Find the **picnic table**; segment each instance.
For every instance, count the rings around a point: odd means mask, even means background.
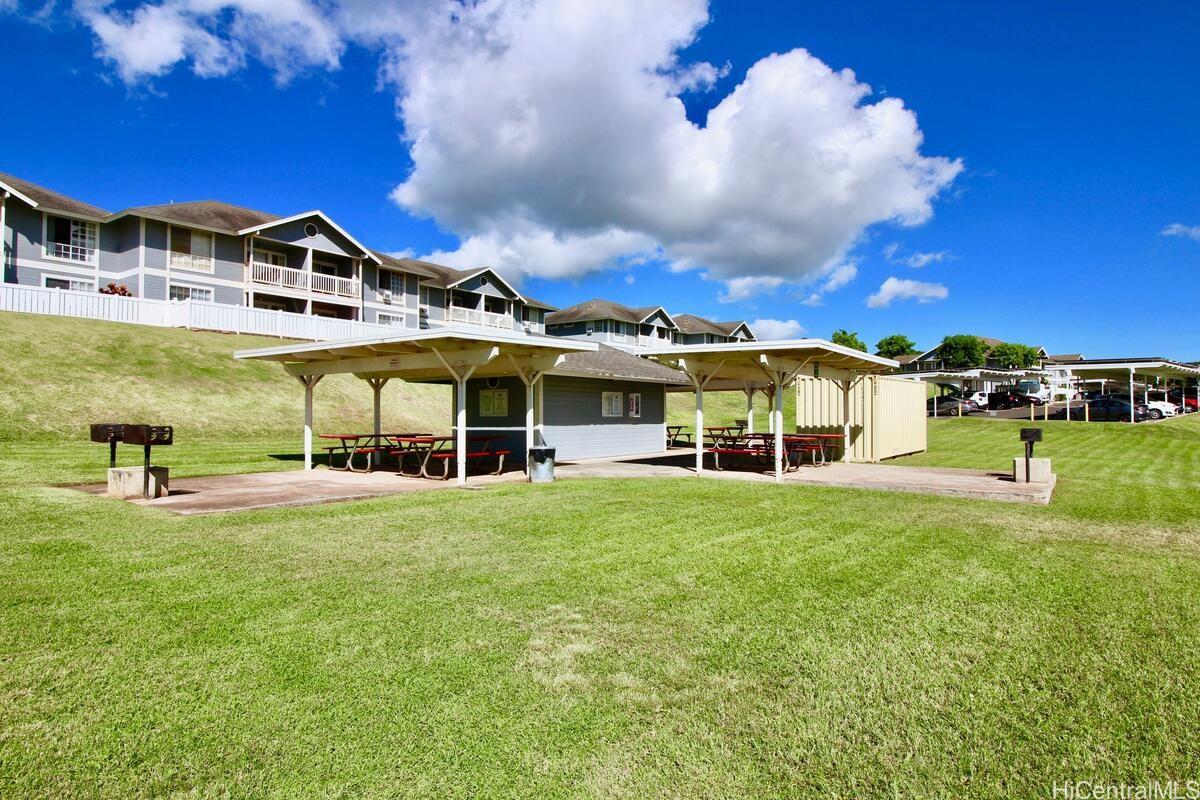
[[[396,449],[391,451],[400,458],[400,470],[402,474],[409,474],[404,471],[404,457],[411,454],[420,459],[419,470],[412,475],[445,480],[449,478],[450,462],[457,461],[456,436],[436,436],[424,434],[420,435],[395,437]],[[502,474],[505,456],[510,454],[509,450],[491,448],[493,441],[505,439],[505,435],[487,434],[467,435],[468,451],[465,456],[468,460],[481,461],[486,458],[496,457],[498,461],[496,472],[491,474]],[[429,468],[431,464],[440,461],[443,465],[443,472],[439,477],[431,474]]]
[[[721,471],[720,457],[724,455],[739,459],[751,457],[761,464],[773,462],[775,450],[775,435],[768,433],[743,434],[729,428],[722,430],[714,429],[708,452],[713,454],[715,468]],[[782,434],[783,448],[783,464],[785,471],[793,471],[800,468],[804,454],[809,454],[814,467],[818,465],[817,460],[819,455],[821,466],[829,464],[828,448],[835,441],[841,441],[841,434]]]
[[[667,437],[667,448],[675,446],[682,439],[688,444],[692,444],[692,433],[683,431],[686,426],[682,425],[666,425]]]
[[[337,443],[324,447],[329,457],[329,465],[331,469],[355,472],[370,472],[377,464],[377,456],[392,452],[398,438],[426,435],[412,432],[382,433],[378,435],[372,433],[344,433],[320,434],[319,438],[332,441]],[[354,458],[358,455],[367,456],[366,465],[362,468],[355,467]],[[345,457],[342,466],[336,466],[334,458],[335,454]]]

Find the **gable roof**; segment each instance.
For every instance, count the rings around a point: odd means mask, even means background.
[[[690,379],[683,373],[652,360],[646,359],[600,343],[598,350],[591,352],[572,353],[565,356],[562,363],[550,372],[557,374],[566,374],[590,376],[606,378],[617,378],[680,385],[691,385]]]
[[[696,315],[688,314],[680,314],[673,317],[680,331],[686,334],[698,334],[705,333],[724,336],[731,336],[740,328],[744,328],[751,338],[755,338],[753,333],[747,324],[743,321],[716,322]]]
[[[146,217],[237,235],[243,228],[275,222],[282,219],[276,215],[215,200],[203,200],[132,207],[119,212],[118,217],[127,215]]]
[[[380,261],[380,266],[414,274],[426,279],[425,283],[444,289],[449,288],[483,272],[489,272],[511,289],[525,305],[554,311],[556,307],[520,293],[493,268],[487,268],[464,271],[431,262],[404,256],[394,256],[378,251],[371,251]]]
[[[0,190],[5,190],[33,207],[51,211],[59,211],[69,214],[97,219],[105,218],[110,214],[103,209],[6,173],[0,173]]]
[[[311,217],[319,217],[364,254],[378,263],[378,259],[373,252],[360,243],[350,234],[342,228],[330,217],[318,209],[309,211],[282,218],[277,218],[261,223],[253,223],[236,232],[240,235],[244,235],[258,233],[269,228],[289,223]]]
[[[640,324],[660,310],[673,327],[678,327],[673,317],[661,306],[650,306],[634,308],[608,300],[592,299],[569,307],[548,315],[546,322],[550,324],[561,324],[579,321],[614,320],[636,324]]]

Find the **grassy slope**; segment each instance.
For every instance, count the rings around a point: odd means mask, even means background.
[[[1045,446],[1061,476],[1059,498],[1047,509],[880,493],[690,480],[559,482],[199,518],[180,518],[45,485],[96,475],[96,448],[73,441],[32,464],[25,444],[0,449],[0,797],[253,796],[917,796],[1046,797],[1053,780],[1187,778],[1199,774],[1200,610],[1193,598],[1200,571],[1197,470],[1200,418],[1153,425],[1048,423]],[[931,423],[931,452],[907,462],[1001,469],[1016,447],[1016,423],[965,419]],[[201,426],[172,453],[172,467],[190,474],[263,466],[270,451],[294,453],[292,437],[211,444],[219,429]],[[170,388],[146,377],[146,394],[169,399]]]
[[[85,436],[87,423],[111,420],[174,424],[181,439],[197,435],[297,436],[302,421],[303,391],[278,365],[233,361],[234,350],[280,345],[280,339],[160,328],[0,312],[0,339],[4,344],[4,356],[0,361],[0,441],[46,435]],[[449,426],[450,395],[448,387],[412,385],[396,382],[385,387],[384,426],[442,429]],[[315,416],[318,426],[370,427],[371,393],[364,383],[349,376],[332,376],[317,386]]]

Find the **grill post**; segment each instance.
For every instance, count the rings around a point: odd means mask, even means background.
[[[110,469],[115,468],[116,466],[117,442],[117,438],[110,438],[109,444],[110,446]]]
[[[149,487],[151,463],[151,444],[148,442],[144,444],[144,462],[143,485],[143,499],[150,499]]]

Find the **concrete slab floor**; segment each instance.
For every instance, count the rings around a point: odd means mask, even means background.
[[[296,506],[385,496],[402,493],[457,488],[456,482],[413,478],[386,471],[362,474],[318,468],[311,471],[288,471],[173,479],[169,497],[147,500],[138,498],[129,502],[186,515]],[[835,463],[819,467],[806,466],[784,476],[784,484],[910,492],[1000,501],[1048,504],[1056,484],[1015,484],[1009,474],[988,471],[872,464]],[[594,478],[670,478],[695,477],[694,451],[677,449],[635,458],[599,459],[556,464],[556,476],[561,479]],[[768,468],[753,465],[740,469],[713,470],[708,462],[702,477],[715,480],[733,480],[774,483],[774,475]],[[513,470],[500,476],[470,475],[468,488],[484,489],[490,486],[526,481],[523,472]],[[83,491],[104,495],[105,484],[77,487]]]

